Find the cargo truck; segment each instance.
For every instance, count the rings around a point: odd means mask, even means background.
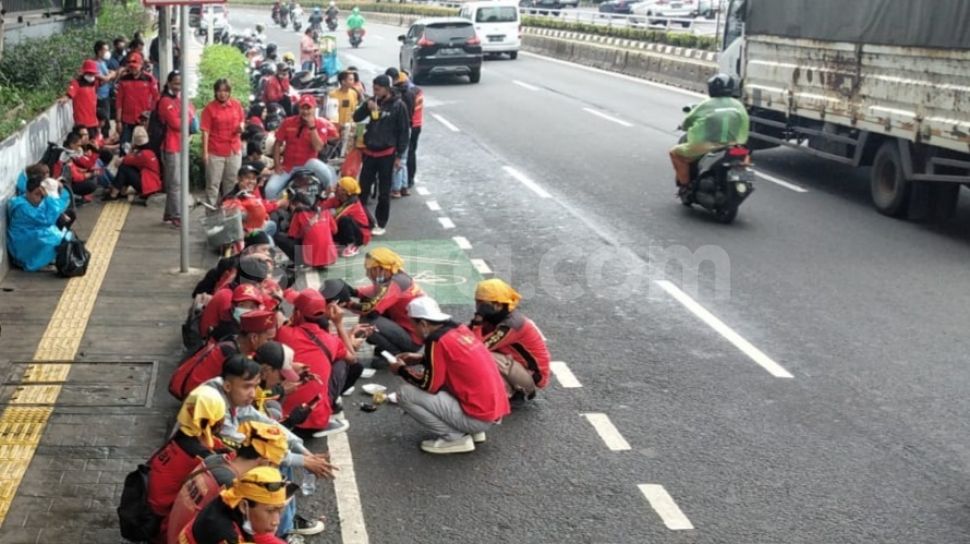
[[[855,167],[870,167],[870,194],[876,210],[888,216],[922,218],[951,216],[957,203],[961,186],[970,182],[970,0],[729,0],[719,69],[738,78],[741,98],[750,111],[752,145],[754,149],[784,146]]]

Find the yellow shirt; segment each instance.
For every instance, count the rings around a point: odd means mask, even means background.
[[[343,125],[352,121],[352,116],[358,105],[358,93],[353,89],[344,90],[338,89],[330,92],[329,97],[338,101],[338,124]]]

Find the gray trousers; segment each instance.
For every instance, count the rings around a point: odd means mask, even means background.
[[[166,195],[166,199],[164,213],[164,219],[180,218],[181,213],[180,206],[180,197],[181,187],[180,178],[181,174],[180,169],[180,154],[176,153],[163,152],[162,155],[164,174],[163,187]]]
[[[464,435],[487,431],[495,423],[478,420],[467,416],[463,411],[458,400],[449,393],[442,390],[435,394],[431,394],[410,384],[406,383],[401,386],[398,395],[400,407],[420,424],[428,429],[436,436],[451,441],[459,439]]]
[[[238,153],[223,157],[216,156],[210,154],[205,166],[206,186],[206,202],[213,206],[217,206],[221,197],[229,193],[235,185],[237,180],[237,175],[242,163],[242,155]]]

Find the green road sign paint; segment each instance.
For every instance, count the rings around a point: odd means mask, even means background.
[[[379,244],[372,243],[370,247],[384,246],[396,252],[404,259],[405,271],[415,279],[425,293],[444,305],[472,304],[476,284],[483,279],[481,275],[474,267],[462,249],[452,240],[418,240],[414,241],[390,241]],[[348,259],[342,258],[322,272],[318,272],[321,284],[325,279],[340,278],[357,287],[370,284],[364,272],[364,263],[366,247],[357,256]]]

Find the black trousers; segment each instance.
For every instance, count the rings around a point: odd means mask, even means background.
[[[386,351],[393,355],[406,352],[417,352],[421,347],[413,342],[410,335],[406,330],[391,319],[379,315],[373,316],[369,315],[361,317],[360,322],[374,325],[377,330],[366,339],[367,343],[374,345],[375,358],[380,358],[380,351]]]
[[[350,216],[343,216],[337,220],[337,232],[334,237],[334,242],[339,245],[354,245],[359,246],[363,244],[363,234],[359,225]]]
[[[415,182],[416,164],[416,158],[419,138],[420,136],[422,127],[411,127],[410,140],[408,151],[407,165],[408,181],[408,187],[413,187]]]
[[[97,117],[99,121],[101,133],[103,138],[108,139],[110,132],[111,106],[111,100],[109,96],[105,98],[98,98],[96,107]]]
[[[76,211],[73,209],[68,209],[59,217],[56,223],[57,228],[61,229],[64,228],[70,228],[76,220]]]
[[[140,196],[141,192],[141,184],[140,173],[138,169],[129,165],[121,165],[118,170],[118,172],[114,179],[114,187],[119,190],[123,190],[127,187],[133,187]]]
[[[75,196],[85,196],[94,193],[98,186],[94,177],[89,177],[82,181],[78,182],[71,182],[71,190]]]
[[[278,233],[273,236],[273,239],[276,245],[290,260],[294,264],[298,264],[295,258],[295,248],[300,244],[299,240],[290,237],[284,233]]]
[[[390,205],[390,193],[394,164],[396,156],[392,154],[385,157],[372,157],[364,155],[360,176],[361,196],[361,202],[365,207],[369,198],[372,186],[376,183],[378,188],[378,201],[375,213],[377,224],[381,228],[385,227],[389,219]]]
[[[360,377],[363,371],[363,366],[360,364],[348,364],[345,360],[340,360],[333,363],[331,367],[331,372],[328,385],[328,396],[334,413],[339,412],[339,408],[336,403],[338,398],[347,390],[355,384]]]

